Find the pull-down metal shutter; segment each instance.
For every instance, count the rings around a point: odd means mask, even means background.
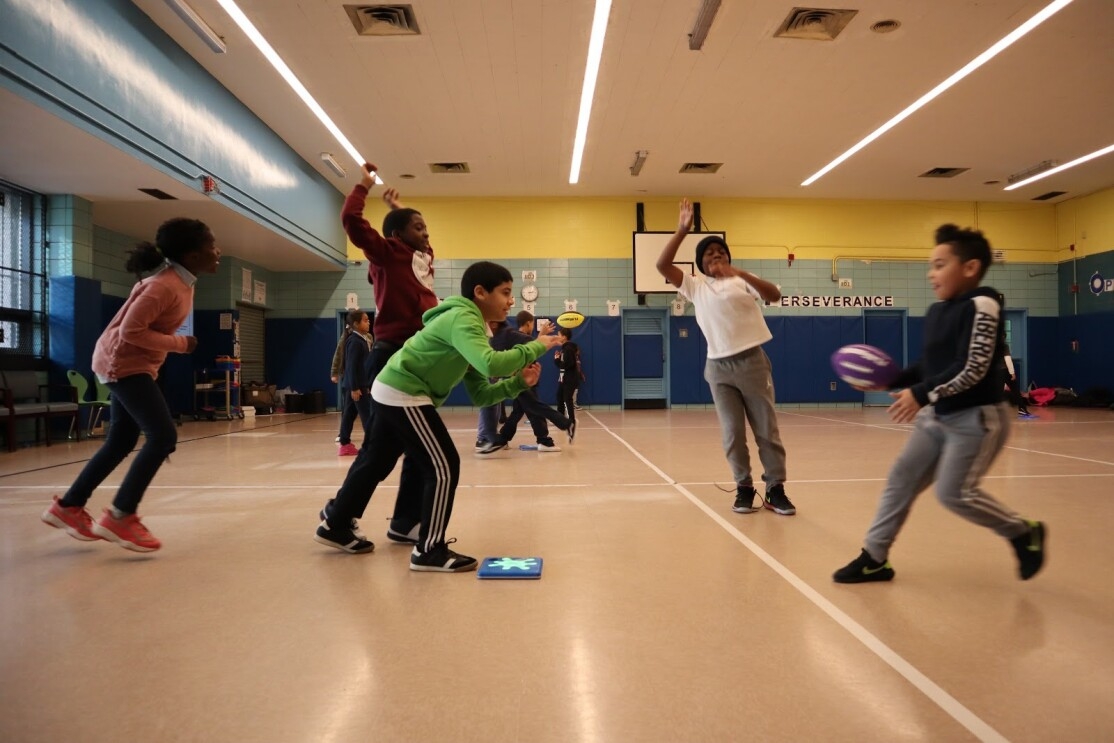
[[[241,383],[254,382],[264,383],[268,381],[265,377],[265,352],[264,309],[239,305],[239,331],[241,362]]]

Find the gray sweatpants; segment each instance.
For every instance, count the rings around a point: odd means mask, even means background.
[[[980,488],[980,480],[1005,445],[1013,410],[1005,403],[970,408],[937,417],[933,406],[924,407],[916,416],[911,437],[892,467],[873,521],[865,538],[864,547],[874,560],[885,561],[890,549],[907,517],[917,496],[935,481],[938,500],[949,510],[971,522],[991,529],[1000,536],[1011,539],[1029,531],[1027,522]]]
[[[753,486],[753,478],[746,438],[745,422],[749,420],[764,470],[762,478],[768,489],[786,481],[786,454],[780,438],[774,406],[774,392],[770,361],[761,347],[756,347],[732,356],[720,359],[707,359],[704,375],[710,386],[721,428],[723,447],[737,485]]]

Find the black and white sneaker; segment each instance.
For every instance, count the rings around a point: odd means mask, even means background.
[[[486,444],[486,440],[478,438],[475,443],[474,447],[474,451],[478,453],[481,451]]]
[[[481,446],[476,446],[475,453],[483,455],[488,455],[501,450],[507,449],[509,445],[503,441],[503,443],[491,441],[487,441]]]
[[[571,421],[567,430],[568,440],[569,443],[572,444],[574,440],[577,425],[575,421]]]
[[[786,495],[782,484],[778,484],[768,489],[765,496],[763,504],[765,508],[772,510],[776,513],[782,515],[795,515],[796,509]]]
[[[330,499],[319,513],[323,525],[328,519],[328,514],[334,502],[334,499]],[[366,535],[359,530],[358,521],[356,518],[352,518],[350,524],[351,531],[360,539],[366,539]]]
[[[756,489],[751,486],[737,485],[737,496],[732,509],[735,513],[754,513],[760,509],[754,506],[754,499],[756,495]]]
[[[349,528],[330,528],[326,522],[323,523],[318,527],[314,538],[317,542],[348,553],[371,553],[374,549],[374,544],[368,540],[358,536]]]
[[[388,539],[395,543],[417,545],[420,531],[420,524],[416,524],[410,529],[404,532],[400,529],[396,529],[393,524],[388,527],[386,535]]]
[[[421,552],[415,546],[410,559],[410,570],[422,572],[465,572],[475,570],[478,564],[475,558],[456,553],[447,546],[457,540],[451,539],[446,543],[441,544],[427,552]]]

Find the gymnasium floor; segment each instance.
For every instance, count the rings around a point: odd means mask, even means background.
[[[1041,408],[1039,421],[1019,422],[985,485],[1014,508],[1049,524],[1050,563],[1035,579],[1021,583],[1009,544],[945,512],[926,491],[890,557],[898,576],[889,584],[835,586],[829,574],[857,554],[888,468],[907,435],[879,409],[779,410],[798,515],[732,514],[729,475],[713,411],[581,411],[577,442],[557,455],[510,450],[483,460],[472,454],[475,414],[449,411],[447,421],[462,452],[463,472],[450,531],[466,555],[542,555],[541,581],[479,581],[475,574],[410,573],[407,548],[383,539],[398,472],[377,493],[362,524],[377,546],[373,555],[345,555],[313,542],[317,511],[338,486],[351,460],[335,458],[336,414],[184,424],[178,449],[147,495],[140,514],[165,547],[146,557],[103,543],[80,543],[38,521],[52,493],[63,492],[100,441],[71,443],[0,454],[0,739],[6,743],[134,741],[254,742],[473,741],[487,743],[694,741],[1114,741],[1114,500],[1114,412]],[[107,485],[89,505],[96,515],[111,499]]]

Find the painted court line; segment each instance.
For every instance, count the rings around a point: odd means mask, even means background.
[[[981,741],[996,743],[1009,743],[1007,739],[844,612],[798,577],[684,487],[672,479],[621,437],[612,431],[597,418],[589,413],[590,417],[648,467],[660,476],[765,563],[795,589],[859,641],[885,663],[891,667]]]
[[[1114,462],[1081,457],[1007,445],[1004,448],[1020,452],[1070,459],[1077,461],[1114,466]],[[911,431],[912,426],[895,424],[889,426],[878,424],[867,424],[850,421],[839,421],[833,419],[796,413],[786,413],[790,415],[827,421],[836,421],[847,425],[905,432]]]

